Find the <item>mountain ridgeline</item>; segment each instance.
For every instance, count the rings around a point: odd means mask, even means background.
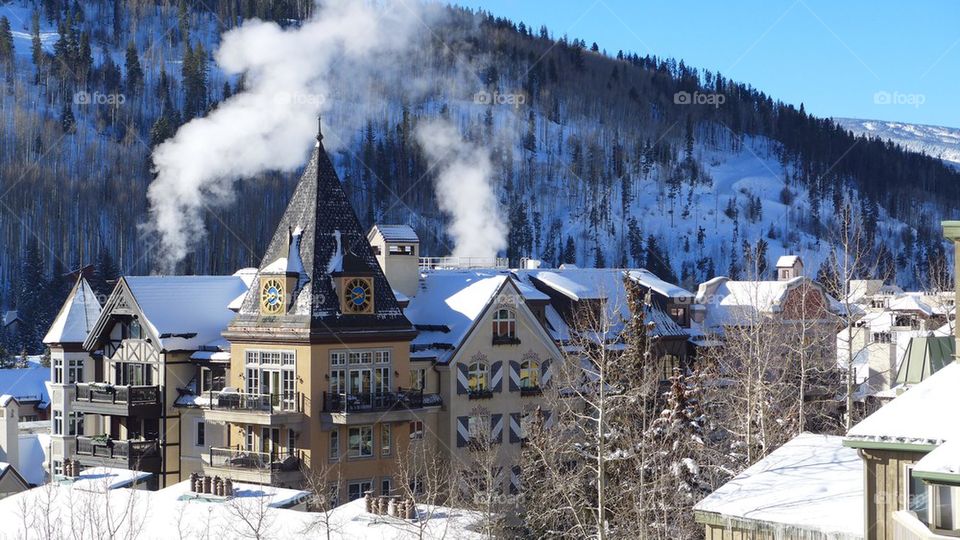
[[[868,273],[912,287],[927,286],[933,268],[946,266],[938,220],[960,203],[960,172],[936,159],[876,138],[857,137],[842,127],[718,73],[697,69],[674,59],[604,51],[599,45],[461,8],[448,8],[403,69],[442,91],[413,98],[400,89],[386,91],[386,101],[377,110],[363,110],[359,126],[337,119],[357,116],[349,96],[365,90],[334,82],[327,140],[347,192],[362,221],[410,223],[419,232],[423,255],[447,255],[450,243],[431,183],[435,174],[412,135],[417,123],[443,116],[458,125],[470,143],[489,150],[495,170],[494,182],[509,229],[507,255],[515,264],[522,256],[589,266],[640,266],[690,287],[717,275],[770,277],[770,264],[780,253],[800,254],[814,270],[828,260],[840,214],[852,216],[867,238],[873,263]],[[311,14],[310,1],[251,2],[14,0],[1,5],[0,54],[6,90],[0,100],[0,306],[21,311],[21,336],[5,336],[7,349],[33,351],[66,292],[63,272],[93,262],[102,283],[122,274],[147,274],[156,267],[155,240],[142,225],[149,219],[145,192],[152,178],[150,151],[192,118],[204,115],[245,86],[242,78],[223,76],[211,58],[222,32],[254,16],[292,26]],[[298,175],[271,173],[240,181],[233,203],[207,212],[207,235],[178,270],[183,273],[230,273],[240,267],[258,264]],[[466,65],[472,77],[465,85],[445,82]]]

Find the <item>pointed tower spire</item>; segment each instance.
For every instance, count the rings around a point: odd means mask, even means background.
[[[322,132],[322,117],[318,114],[317,121],[317,132],[316,139],[319,145],[322,147],[322,141],[323,137]]]

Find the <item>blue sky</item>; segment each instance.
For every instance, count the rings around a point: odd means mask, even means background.
[[[485,10],[535,27],[546,25],[557,38],[564,34],[597,43],[613,55],[619,50],[679,58],[694,67],[712,69],[738,81],[747,82],[775,98],[798,105],[802,102],[808,111],[819,116],[867,118],[960,127],[960,2],[953,0],[878,1],[802,0],[675,1],[625,0],[452,0],[456,4]]]

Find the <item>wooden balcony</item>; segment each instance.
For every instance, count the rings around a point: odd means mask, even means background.
[[[208,454],[204,457],[203,467],[205,474],[227,477],[236,481],[247,482],[277,486],[296,486],[303,482],[303,474],[300,468],[301,460],[300,455],[280,455],[263,452],[243,450],[239,448],[223,448],[211,447]]]
[[[77,383],[76,388],[76,394],[72,402],[74,410],[80,412],[116,416],[156,417],[162,415],[161,390],[159,386],[120,386],[103,383]]]
[[[335,394],[324,392],[322,414],[323,418],[337,424],[358,424],[376,422],[388,422],[408,420],[417,417],[417,413],[434,411],[441,406],[442,402],[439,394],[426,394],[421,390],[406,390],[401,388],[396,392],[362,393],[347,393]]]
[[[211,391],[199,402],[204,411],[204,419],[216,423],[230,423],[264,425],[280,425],[289,426],[300,423],[304,420],[303,394],[297,393],[288,395],[272,394],[251,394],[235,392]]]
[[[161,454],[158,440],[116,440],[103,436],[77,436],[77,443],[76,458],[85,466],[102,466],[158,473],[161,467]]]

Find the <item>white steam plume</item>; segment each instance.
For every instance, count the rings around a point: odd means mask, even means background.
[[[501,214],[498,202],[491,182],[493,170],[488,153],[482,149],[466,142],[454,126],[447,121],[438,120],[420,122],[415,131],[416,139],[432,164],[439,164],[439,172],[436,182],[436,194],[440,209],[452,218],[449,233],[454,241],[453,256],[494,257],[507,246],[507,226]]]
[[[157,176],[148,191],[151,222],[149,227],[159,234],[163,271],[170,272],[204,236],[203,210],[232,202],[234,181],[270,170],[291,171],[303,165],[316,131],[316,116],[327,109],[331,81],[354,78],[365,83],[396,65],[395,59],[411,46],[409,36],[421,19],[413,11],[419,3],[388,0],[376,3],[351,0],[326,0],[313,18],[297,28],[285,30],[275,24],[254,20],[224,34],[216,59],[225,74],[245,74],[245,90],[224,101],[206,117],[194,119],[180,128],[174,137],[158,146],[152,155]],[[362,83],[357,85],[358,99],[374,100]]]

